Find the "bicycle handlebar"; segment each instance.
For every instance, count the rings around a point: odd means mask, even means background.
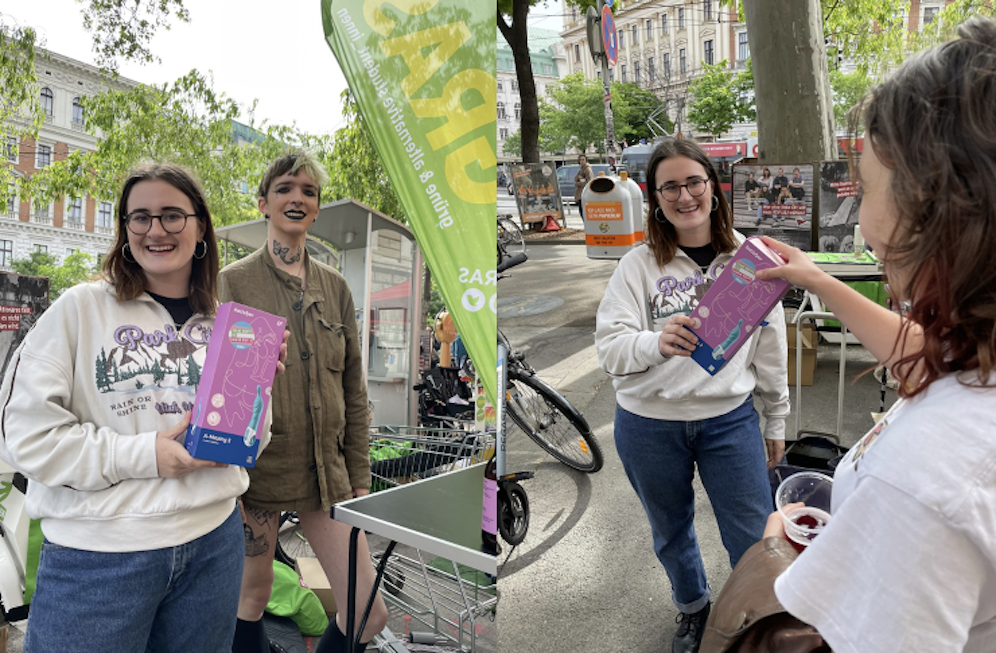
[[[507,258],[497,265],[497,272],[500,273],[524,262],[528,260],[528,256],[524,251]]]

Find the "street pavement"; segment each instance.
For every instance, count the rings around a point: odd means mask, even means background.
[[[578,474],[553,460],[513,426],[508,436],[508,471],[535,471],[535,478],[523,482],[530,501],[531,521],[525,541],[511,552],[507,546],[499,557],[499,586],[502,596],[498,611],[498,646],[501,651],[568,650],[637,653],[667,652],[677,626],[667,578],[652,550],[649,524],[616,454],[613,438],[614,392],[609,378],[598,367],[593,336],[596,310],[616,262],[587,260],[584,245],[527,241],[529,261],[510,270],[512,276],[499,282],[498,322],[501,329],[544,379],[560,390],[586,417],[605,454],[605,468],[593,475]],[[879,386],[870,373],[851,381],[875,363],[860,345],[848,347],[843,442],[850,447],[873,423],[869,412],[879,410]],[[803,388],[803,429],[834,431],[837,419],[838,345],[820,345],[814,386]],[[696,528],[710,584],[717,595],[731,570],[706,494],[696,479]],[[788,437],[795,437],[795,412],[788,419]]]

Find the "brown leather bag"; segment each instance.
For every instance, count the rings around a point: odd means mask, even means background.
[[[774,581],[792,562],[798,555],[794,548],[782,538],[769,537],[753,545],[742,557],[721,591],[710,613],[699,653],[830,653],[830,649],[815,628],[788,614],[775,596]]]

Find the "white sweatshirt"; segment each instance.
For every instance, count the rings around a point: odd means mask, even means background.
[[[40,519],[44,535],[55,544],[93,551],[116,552],[139,551],[181,545],[211,532],[229,517],[249,483],[246,471],[238,466],[198,470],[177,479],[159,478],[155,445],[156,433],[174,427],[193,403],[197,386],[188,384],[192,370],[197,382],[205,361],[213,318],[194,314],[177,334],[168,311],[146,294],[129,302],[118,302],[110,285],[101,282],[74,286],[49,307],[26,338],[8,367],[0,393],[0,457],[29,479],[26,509],[31,517]],[[260,428],[260,449],[269,442],[270,414]]]
[[[679,421],[697,421],[723,415],[738,407],[754,391],[762,399],[765,420],[764,435],[765,439],[785,439],[785,418],[790,411],[787,379],[787,349],[784,312],[779,302],[767,317],[766,322],[715,376],[711,376],[689,357],[663,357],[658,348],[660,332],[674,314],[689,315],[733,255],[719,254],[705,273],[681,249],[661,271],[648,246],[635,247],[623,257],[610,280],[598,310],[595,337],[600,366],[612,376],[619,407],[642,417]],[[737,233],[739,243],[745,239]]]

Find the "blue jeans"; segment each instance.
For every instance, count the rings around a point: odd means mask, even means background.
[[[148,551],[121,553],[94,552],[43,543],[37,578],[37,588],[31,604],[24,653],[230,653],[234,636],[244,557],[244,533],[238,509],[217,529],[184,545]]]
[[[709,419],[691,422],[669,421],[641,417],[617,407],[615,418],[615,439],[617,451],[629,480],[639,497],[651,524],[655,551],[672,584],[672,599],[680,612],[693,613],[704,607],[710,599],[710,591],[694,528],[694,495],[692,483],[696,465],[714,510],[723,542],[733,567],[748,548],[761,539],[768,515],[773,511],[773,501],[767,473],[765,450],[753,401],[749,397],[744,404],[724,415]]]

